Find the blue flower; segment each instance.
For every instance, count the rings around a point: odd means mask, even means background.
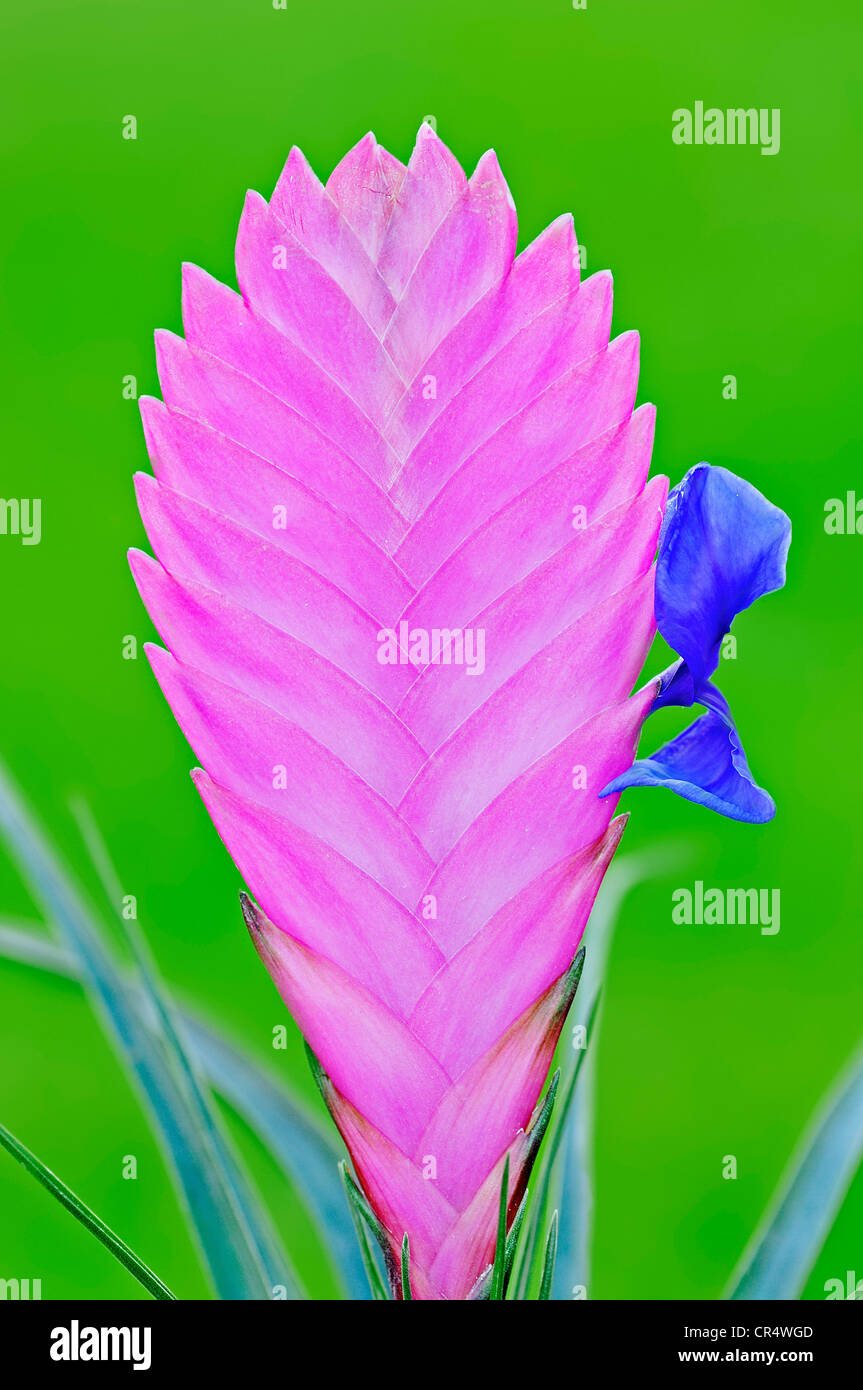
[[[748,483],[723,468],[701,463],[691,469],[670,495],[660,535],[656,569],[655,608],[658,629],[680,658],[659,677],[659,690],[649,712],[669,706],[703,705],[707,712],[649,758],[637,760],[599,794],[605,796],[636,786],[662,786],[734,819],[763,823],[775,814],[774,800],[753,780],[728,704],[710,678],[718,665],[721,644],[737,615],[760,597],[783,586],[791,530],[789,518]]]

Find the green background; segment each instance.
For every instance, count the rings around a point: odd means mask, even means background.
[[[145,544],[130,476],[147,465],[135,402],[122,399],[123,376],[156,393],[152,329],[179,329],[179,264],[189,258],[233,285],[232,242],[246,187],[269,194],[292,142],[302,147],[321,177],[368,128],[403,160],[426,114],[467,167],[494,145],[519,207],[522,245],[561,211],[572,210],[590,271],[610,266],[616,281],[615,332],[637,327],[644,336],[640,396],[659,405],[655,466],[676,481],[699,458],[739,470],[793,517],[789,585],[738,621],[738,657],[719,670],[756,774],[780,808],[768,827],[739,826],[660,792],[629,792],[626,849],[681,843],[686,862],[632,893],[610,959],[599,1069],[594,1297],[717,1297],[815,1103],[861,1038],[858,785],[861,652],[858,591],[863,538],[824,534],[824,501],[861,485],[859,411],[852,384],[859,306],[859,4],[737,0],[589,0],[586,12],[563,0],[437,0],[421,3],[272,0],[32,0],[3,19],[8,74],[2,132],[5,215],[0,226],[4,330],[2,495],[43,498],[42,544],[0,536],[4,689],[1,753],[83,880],[94,886],[67,803],[75,791],[87,797],[168,981],[313,1096],[296,1033],[287,1052],[272,1052],[271,1031],[285,1013],[246,939],[237,904],[238,879],[187,776],[193,761],[144,660],[122,660],[123,636],[154,636],[125,566],[125,548]],[[147,1121],[78,988],[0,962],[0,1118],[62,1175],[184,1297],[206,1296],[207,1288]],[[0,1277],[42,1277],[44,1297],[136,1297],[139,1287],[7,1157],[0,1155]],[[700,99],[707,105],[781,108],[781,151],[672,145],[671,111]],[[670,892],[699,878],[709,885],[781,889],[782,930],[673,925]],[[331,1291],[291,1192],[248,1135],[234,1128],[316,1295]],[[863,1270],[863,1180],[859,1175],[806,1291],[821,1298],[825,1279]],[[0,917],[31,920],[35,913],[16,874],[0,859]],[[120,1179],[124,1154],[138,1156],[138,1182]],[[667,734],[658,717],[645,735],[645,753]],[[120,138],[124,115],[138,117],[138,141]],[[737,375],[738,400],[722,399],[722,378]],[[738,1158],[737,1181],[721,1178],[726,1154]]]

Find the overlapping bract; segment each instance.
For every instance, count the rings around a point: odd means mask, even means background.
[[[581,285],[572,221],[561,217],[516,257],[516,212],[494,155],[484,155],[470,180],[427,125],[406,167],[366,136],[322,185],[294,149],[269,203],[249,194],[236,242],[239,296],[194,267],[183,269],[184,341],[164,332],[156,339],[162,397],[141,403],[154,477],[137,478],[141,511],[156,559],[134,551],[131,564],[143,598],[168,649],[149,650],[156,675],[203,768],[193,775],[211,816],[257,904],[245,908],[256,945],[327,1076],[327,1098],[367,1194],[397,1252],[407,1231],[415,1298],[468,1298],[492,1258],[502,1169],[509,1155],[511,1218],[534,1156],[529,1127],[572,992],[571,968],[593,899],[624,825],[598,791],[629,767],[657,684],[629,696],[654,634],[653,559],[666,496],[666,479],[648,481],[654,410],[635,407],[639,340],[629,332],[610,342],[611,277],[598,273]],[[485,633],[485,670],[471,677],[457,662],[382,664],[378,634],[405,621],[411,630],[472,629]]]

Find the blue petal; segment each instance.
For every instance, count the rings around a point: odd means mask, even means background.
[[[776,812],[772,797],[754,782],[735,727],[729,716],[710,709],[678,736],[662,747],[649,758],[637,760],[630,769],[611,782],[599,795],[604,797],[630,787],[647,786],[663,786],[686,798],[736,820],[759,823],[770,820]],[[726,704],[717,690],[711,687],[719,703]]]
[[[761,822],[771,819],[776,809],[771,797],[754,782],[725,699],[709,678],[718,664],[721,643],[737,615],[764,594],[783,586],[790,535],[790,520],[750,485],[725,469],[702,463],[691,469],[670,496],[661,532],[656,570],[655,610],[658,628],[680,658],[661,674],[651,713],[663,707],[702,704],[708,712],[650,758],[640,760],[603,790],[601,797],[634,786],[664,786],[682,796],[740,821]]]
[[[784,585],[786,560],[790,539],[790,520],[753,486],[723,468],[701,463],[692,468],[670,495],[660,535],[656,574],[655,614],[660,633],[683,660],[691,677],[691,699],[671,699],[665,689],[657,699],[663,704],[675,703],[688,704],[699,698],[699,687],[717,668],[720,646],[736,615],[760,597]],[[686,673],[677,673],[677,694],[683,694]]]
[[[698,697],[691,671],[684,659],[680,658],[658,676],[659,689],[648,713],[652,713],[661,708],[676,706],[689,707],[697,701]]]

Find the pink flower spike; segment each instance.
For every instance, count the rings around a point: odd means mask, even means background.
[[[406,166],[366,135],[323,183],[294,148],[269,201],[249,193],[236,240],[238,294],[193,265],[183,268],[183,338],[156,335],[162,399],[140,402],[153,473],[137,477],[138,502],[155,558],[131,551],[134,580],[165,645],[147,647],[155,675],[198,760],[193,780],[246,886],[242,908],[253,943],[319,1063],[321,1089],[382,1232],[394,1297],[401,1297],[400,1256],[408,1235],[412,1296],[423,1300],[486,1297],[504,1172],[508,1163],[507,1222],[515,1219],[549,1115],[542,1091],[582,966],[581,940],[594,899],[626,824],[600,792],[630,768],[657,683],[632,691],[654,636],[654,563],[668,480],[649,477],[655,411],[635,406],[640,342],[631,331],[611,340],[612,278],[604,272],[582,281],[571,218],[560,217],[518,255],[515,206],[493,151],[468,176],[427,124]]]

